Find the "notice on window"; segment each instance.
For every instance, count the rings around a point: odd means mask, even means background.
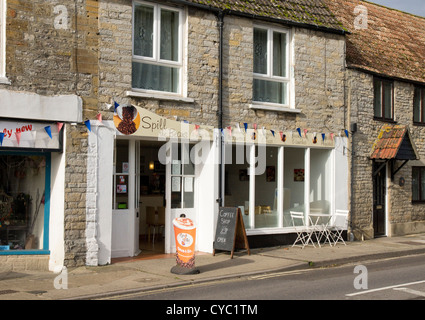
[[[175,192],[179,192],[181,191],[180,187],[181,183],[181,177],[172,177],[172,181],[171,179],[172,184],[171,186],[172,190],[170,191]]]
[[[181,173],[181,161],[179,160],[173,160],[172,163],[172,174],[175,175],[180,175]]]
[[[185,177],[184,182],[185,180],[184,188],[185,192],[193,192],[193,177]]]

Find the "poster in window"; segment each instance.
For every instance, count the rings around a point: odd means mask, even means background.
[[[294,181],[303,182],[304,180],[304,169],[294,169]]]
[[[123,162],[122,165],[122,173],[129,173],[129,163],[127,162]]]
[[[117,185],[117,194],[123,194],[127,193],[127,185]]]

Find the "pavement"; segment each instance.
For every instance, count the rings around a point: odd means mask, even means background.
[[[176,265],[175,257],[166,254],[162,258],[156,259],[123,261],[104,266],[91,267],[87,266],[66,269],[62,274],[57,274],[47,271],[9,271],[0,273],[0,300],[81,300],[104,299],[142,292],[243,277],[269,273],[289,271],[308,268],[336,267],[340,265],[362,263],[373,260],[394,258],[408,255],[425,254],[425,233],[407,236],[348,242],[331,247],[327,244],[315,248],[311,246],[305,248],[286,246],[267,248],[251,249],[250,255],[244,250],[236,252],[231,260],[229,252],[220,252],[215,255],[204,253],[196,253],[195,258],[195,264],[201,273],[190,275],[178,275],[170,272],[171,268]]]

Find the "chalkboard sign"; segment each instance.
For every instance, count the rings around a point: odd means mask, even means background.
[[[234,207],[220,207],[218,215],[215,239],[213,246],[213,256],[216,250],[231,251],[231,258],[233,258],[233,254],[236,247],[248,249],[248,255],[250,252],[247,238],[243,220],[240,208]]]

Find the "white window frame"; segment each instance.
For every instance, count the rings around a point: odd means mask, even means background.
[[[0,84],[10,84],[9,80],[6,77],[6,0],[0,0]]]
[[[253,29],[261,29],[267,31],[267,74],[261,74],[253,72],[253,79],[279,82],[283,83],[287,83],[287,100],[286,104],[274,103],[258,101],[253,100],[250,108],[292,112],[297,113],[301,112],[301,110],[295,109],[295,104],[293,100],[293,89],[294,83],[292,65],[293,56],[292,49],[292,33],[290,29],[273,27],[262,25],[254,25]],[[281,33],[286,35],[286,77],[274,76],[273,73],[273,33],[276,32]]]
[[[184,40],[185,12],[183,9],[167,6],[151,2],[141,1],[133,1],[133,12],[132,19],[133,17],[132,30],[132,62],[135,62],[167,67],[179,68],[179,86],[177,92],[158,91],[132,87],[133,92],[128,92],[127,95],[132,96],[144,96],[139,93],[147,93],[150,98],[152,94],[156,94],[174,96],[182,96],[185,94],[184,75]],[[153,43],[153,57],[148,57],[136,55],[134,53],[134,36],[135,32],[134,15],[136,5],[142,5],[152,7],[154,8],[154,20]],[[170,11],[174,11],[179,13],[179,26],[178,35],[179,39],[178,44],[179,45],[178,52],[178,61],[173,61],[165,60],[160,58],[160,14],[163,9]]]

